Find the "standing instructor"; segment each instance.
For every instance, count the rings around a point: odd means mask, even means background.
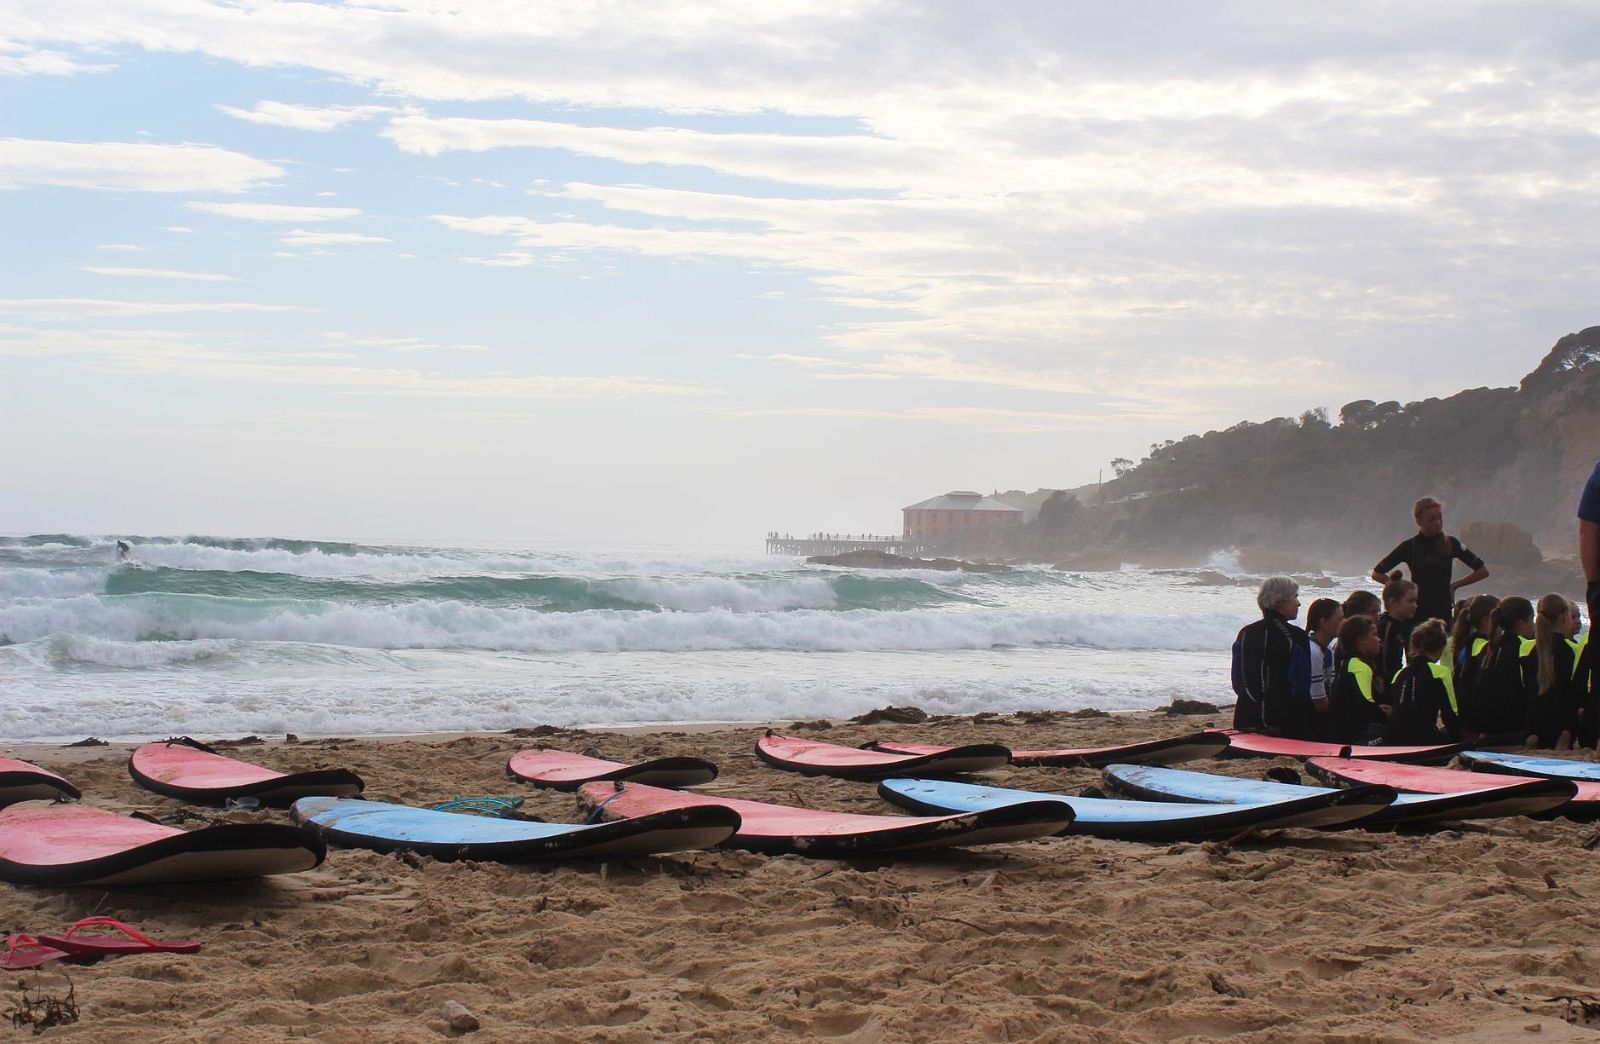
[[[1420,532],[1401,543],[1374,567],[1370,578],[1379,583],[1388,583],[1390,571],[1400,564],[1408,565],[1412,581],[1418,586],[1418,608],[1415,618],[1419,623],[1433,617],[1451,623],[1455,590],[1487,578],[1489,573],[1482,559],[1461,544],[1460,539],[1444,534],[1443,505],[1433,497],[1423,497],[1415,502],[1413,514]],[[1458,558],[1473,570],[1460,580],[1452,581],[1453,564]]]

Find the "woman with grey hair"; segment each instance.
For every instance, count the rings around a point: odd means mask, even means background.
[[[1305,631],[1289,622],[1299,613],[1299,586],[1292,578],[1285,576],[1266,577],[1258,591],[1257,600],[1263,619],[1242,628],[1233,646],[1232,682],[1237,699],[1234,718],[1234,729],[1295,738],[1309,738],[1313,735],[1310,714],[1310,663],[1309,640]]]

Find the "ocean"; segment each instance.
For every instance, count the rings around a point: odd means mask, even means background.
[[[1253,583],[1223,554],[1201,569],[1071,573],[1030,566],[999,574],[839,569],[761,553],[757,548],[407,546],[259,538],[135,537],[129,561],[118,561],[114,537],[42,534],[0,538],[0,737],[6,740],[143,739],[180,734],[388,734],[558,725],[787,720],[853,716],[884,705],[915,705],[931,713],[1097,708],[1110,711],[1154,708],[1181,697],[1229,704],[1228,649],[1238,628],[1256,617]],[[1359,580],[1333,581],[1339,598]]]

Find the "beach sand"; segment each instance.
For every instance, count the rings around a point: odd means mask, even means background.
[[[440,1005],[456,999],[480,1018],[480,1041],[731,1041],[824,1038],[845,1041],[1164,1040],[1229,1036],[1244,1040],[1596,1040],[1577,1000],[1600,996],[1600,878],[1597,824],[1504,819],[1418,833],[1281,831],[1234,843],[1141,844],[1063,837],[875,862],[838,862],[724,851],[554,866],[513,867],[334,849],[319,870],[260,882],[138,889],[0,889],[6,931],[55,931],[90,913],[115,915],[161,937],[203,940],[199,956],[149,955],[5,976],[0,1011],[16,1003],[19,981],[58,994],[71,978],[82,1019],[47,1032],[48,1040],[151,1041],[267,1040],[432,1041],[449,1036]],[[528,813],[574,821],[575,798],[509,782],[503,768],[512,751],[540,744],[627,760],[684,753],[713,757],[724,773],[708,792],[834,809],[890,813],[869,784],[800,777],[763,766],[751,753],[758,725],[687,729],[559,731],[534,739],[505,734],[273,742],[238,749],[239,755],[284,771],[343,765],[365,776],[370,798],[427,804],[460,795],[523,794]],[[1192,731],[1222,719],[1144,713],[1095,718],[1046,715],[937,719],[917,725],[838,725],[805,734],[852,746],[873,738],[1003,742],[1017,748],[1119,742]],[[90,748],[12,746],[3,751],[66,773],[101,807],[169,814],[183,806],[135,787],[125,773],[126,745]],[[1098,781],[1097,771],[1010,768],[987,777],[1002,785],[1075,791]],[[1257,778],[1269,762],[1239,760],[1199,766]],[[196,811],[206,819],[281,819],[285,814]]]

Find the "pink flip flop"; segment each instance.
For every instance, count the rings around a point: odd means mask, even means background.
[[[34,968],[51,961],[59,960],[69,956],[63,950],[43,944],[33,936],[22,933],[18,933],[8,936],[5,954],[0,961],[0,970],[12,971]]]
[[[201,943],[193,941],[164,941],[152,939],[133,927],[112,917],[92,916],[79,920],[62,935],[41,935],[39,941],[77,958],[85,958],[136,953],[195,953],[201,949]],[[83,929],[104,928],[120,934],[79,934]]]

